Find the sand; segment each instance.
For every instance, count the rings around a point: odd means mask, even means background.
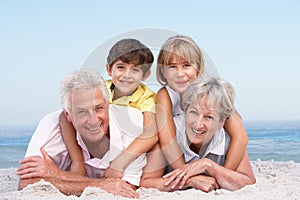
[[[220,199],[224,200],[228,199],[251,200],[269,199],[276,200],[286,199],[293,200],[300,199],[300,163],[295,163],[294,161],[282,162],[256,160],[251,162],[257,180],[256,184],[244,187],[240,190],[232,192],[223,189],[206,193],[198,190],[192,189],[167,193],[152,189],[147,189],[143,188],[137,189],[140,195],[140,199],[155,200],[160,199],[164,200],[195,199],[200,199],[211,200]],[[10,168],[8,169],[0,169],[0,180],[1,184],[0,189],[0,200],[5,199],[9,200],[14,199],[29,199],[33,200],[54,199],[110,199],[108,200],[128,199],[123,197],[113,195],[96,188],[86,188],[82,195],[80,197],[72,196],[66,196],[61,193],[51,184],[42,180],[40,182],[27,186],[23,191],[17,191],[18,177],[15,172],[16,168]]]

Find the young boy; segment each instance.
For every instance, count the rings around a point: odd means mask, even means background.
[[[111,162],[105,173],[105,177],[111,177],[122,178],[124,170],[137,156],[150,150],[158,140],[156,123],[155,118],[155,93],[149,89],[143,84],[141,82],[147,79],[151,73],[150,69],[154,59],[152,52],[142,43],[135,39],[123,39],[113,45],[109,52],[106,68],[108,75],[111,76],[111,80],[107,80],[106,83],[110,93],[110,103],[125,106],[129,106],[137,109],[143,113],[143,131],[126,149],[122,149],[122,153]],[[85,167],[82,163],[83,158],[80,147],[77,145],[75,135],[75,130],[71,123],[66,120],[65,116],[61,114],[60,119],[60,124],[62,131],[63,138],[68,149],[72,160],[72,171],[85,175],[86,173]],[[123,121],[117,123],[126,130],[126,121],[131,119],[129,115],[129,118]]]

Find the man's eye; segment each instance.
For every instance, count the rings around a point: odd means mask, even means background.
[[[124,66],[117,66],[117,69],[124,69]]]
[[[80,110],[76,112],[78,113],[76,114],[80,115],[84,114],[84,111],[82,110]]]

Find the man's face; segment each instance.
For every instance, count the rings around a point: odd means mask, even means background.
[[[70,113],[67,114],[68,119],[72,122],[74,127],[80,134],[82,138],[85,142],[96,142],[100,141],[107,132],[109,123],[108,108],[108,103],[105,103],[102,93],[99,89],[82,89],[80,90],[74,90],[70,100],[71,106]]]

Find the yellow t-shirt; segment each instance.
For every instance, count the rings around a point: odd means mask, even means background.
[[[151,112],[156,113],[155,102],[155,98],[156,94],[146,86],[145,85],[141,83],[135,92],[130,96],[124,96],[117,99],[113,101],[112,100],[114,93],[114,89],[111,89],[112,84],[113,84],[111,80],[106,80],[106,83],[108,90],[110,94],[110,103],[118,105],[129,106],[136,108],[142,112]]]

